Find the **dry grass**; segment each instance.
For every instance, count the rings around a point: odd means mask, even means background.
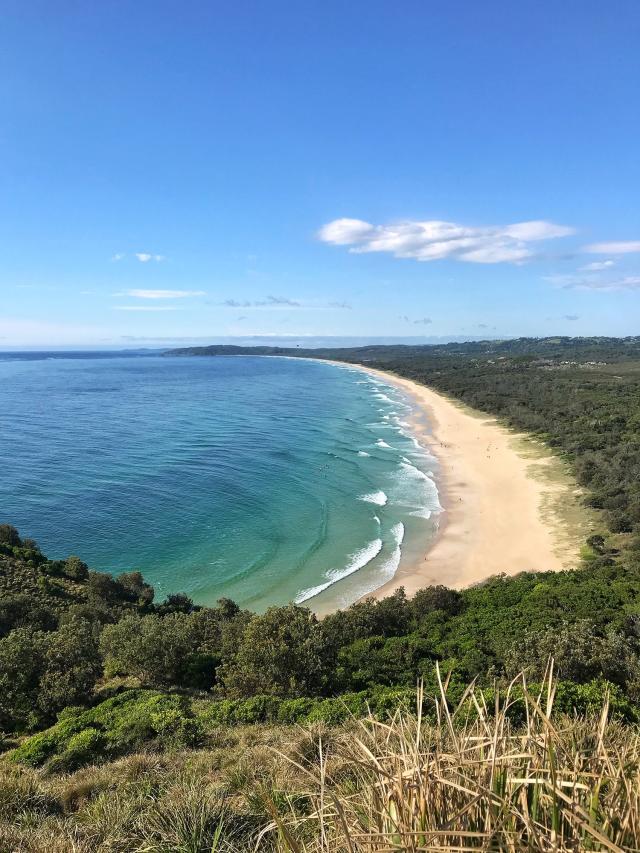
[[[607,703],[597,717],[573,718],[553,714],[554,681],[550,670],[542,692],[531,696],[522,674],[490,709],[472,684],[458,707],[448,707],[445,684],[436,700],[436,722],[402,711],[386,722],[368,718],[334,730],[261,727],[219,732],[211,749],[162,755],[141,754],[69,775],[48,777],[4,765],[0,769],[0,850],[14,853],[92,853],[96,851],[147,853],[390,853],[428,851],[640,851],[640,737],[636,729],[610,719]],[[513,724],[515,707],[522,722]]]
[[[455,709],[449,709],[444,685],[437,703],[437,724],[427,726],[419,717],[398,713],[388,724],[371,719],[359,723],[359,732],[346,734],[338,744],[335,757],[320,749],[317,771],[308,770],[313,813],[287,821],[275,816],[270,827],[285,837],[285,848],[295,853],[327,851],[361,853],[498,850],[503,851],[528,851],[637,850],[640,843],[640,739],[636,731],[609,720],[607,703],[597,719],[552,719],[554,684],[550,670],[542,695],[528,694],[524,676],[517,677],[495,708],[486,708],[480,693],[470,686],[464,699]],[[516,700],[515,683],[524,688],[525,724],[513,730],[508,713]],[[304,838],[304,823],[312,825],[311,838]]]

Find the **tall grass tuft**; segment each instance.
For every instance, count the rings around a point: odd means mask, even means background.
[[[640,739],[637,730],[610,720],[607,700],[599,715],[589,718],[553,717],[555,685],[551,663],[541,691],[530,693],[525,676],[521,673],[488,708],[480,691],[472,684],[456,707],[450,707],[439,672],[440,693],[435,700],[435,723],[423,720],[419,709],[415,714],[399,711],[386,723],[370,717],[358,722],[357,728],[334,741],[333,754],[324,751],[321,743],[315,767],[296,765],[306,772],[313,812],[286,820],[276,816],[264,833],[275,832],[283,849],[297,853],[378,853],[432,851],[631,851],[640,849]],[[424,706],[419,690],[417,708]]]

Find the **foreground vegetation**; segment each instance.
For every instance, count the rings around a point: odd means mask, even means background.
[[[101,766],[91,765],[75,772],[44,775],[10,762],[0,766],[0,848],[8,850],[89,853],[95,851],[186,851],[197,853],[208,851],[272,851],[276,853],[361,853],[440,850],[618,851],[636,849],[640,833],[640,739],[636,731],[614,720],[605,699],[598,712],[576,718],[554,710],[555,685],[550,673],[542,688],[533,691],[522,675],[489,705],[478,687],[469,686],[456,705],[450,702],[444,684],[429,702],[432,712],[427,718],[402,707],[383,722],[371,715],[330,728],[214,727],[209,731],[206,746],[186,751],[175,744],[171,754],[141,753]],[[419,690],[418,709],[426,703]]]
[[[459,592],[440,587],[427,588],[408,600],[401,591],[384,600],[363,602],[319,620],[306,608],[293,605],[271,608],[259,616],[223,599],[216,608],[198,608],[186,596],[175,595],[155,605],[152,590],[136,572],[114,578],[87,570],[75,557],[65,562],[49,562],[32,543],[23,541],[12,527],[0,527],[0,584],[21,577],[32,592],[0,595],[0,726],[8,736],[24,734],[50,726],[66,707],[89,707],[128,688],[168,690],[215,700],[217,718],[228,723],[341,717],[333,697],[349,695],[350,708],[363,710],[368,701],[385,714],[420,679],[434,689],[434,662],[451,674],[450,689],[457,696],[471,677],[488,689],[496,679],[504,683],[524,666],[533,680],[542,678],[544,662],[553,653],[562,683],[586,686],[597,698],[607,682],[630,720],[637,716],[640,699],[640,620],[638,608],[640,578],[636,569],[619,561],[594,559],[587,570],[555,573],[525,573],[515,578],[495,578],[482,585]]]
[[[396,347],[314,353],[367,363],[424,382],[540,437],[570,464],[602,526],[585,543],[577,570],[496,577],[463,592],[430,586],[408,600],[401,591],[384,600],[359,603],[319,621],[307,608],[290,605],[255,615],[224,599],[214,608],[199,607],[181,593],[156,603],[153,590],[135,570],[116,577],[91,571],[79,557],[51,560],[9,524],[0,524],[0,732],[4,755],[0,760],[0,850],[210,851],[215,850],[370,851],[459,849],[601,850],[640,849],[637,724],[640,719],[640,341],[550,339],[423,348]],[[551,688],[545,670],[553,656],[556,677]],[[415,717],[415,682],[425,685]],[[447,675],[445,702],[437,668]]]

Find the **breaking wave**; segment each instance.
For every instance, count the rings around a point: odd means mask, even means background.
[[[367,565],[378,556],[383,546],[382,540],[378,538],[363,548],[351,555],[349,562],[344,568],[330,570],[325,575],[326,581],[316,586],[301,591],[295,598],[295,603],[299,604],[316,596],[332,585],[365,567]]]

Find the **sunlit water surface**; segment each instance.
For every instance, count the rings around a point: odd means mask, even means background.
[[[435,461],[412,436],[408,421],[412,415],[411,402],[396,389],[361,371],[313,361],[257,357],[184,358],[153,356],[17,356],[0,356],[0,520],[12,523],[54,557],[77,553],[94,568],[114,572],[139,568],[156,589],[157,598],[179,590],[208,605],[224,595],[256,610],[293,600],[321,610],[350,603],[392,577],[401,560],[416,560],[436,531],[439,505],[434,478]]]

